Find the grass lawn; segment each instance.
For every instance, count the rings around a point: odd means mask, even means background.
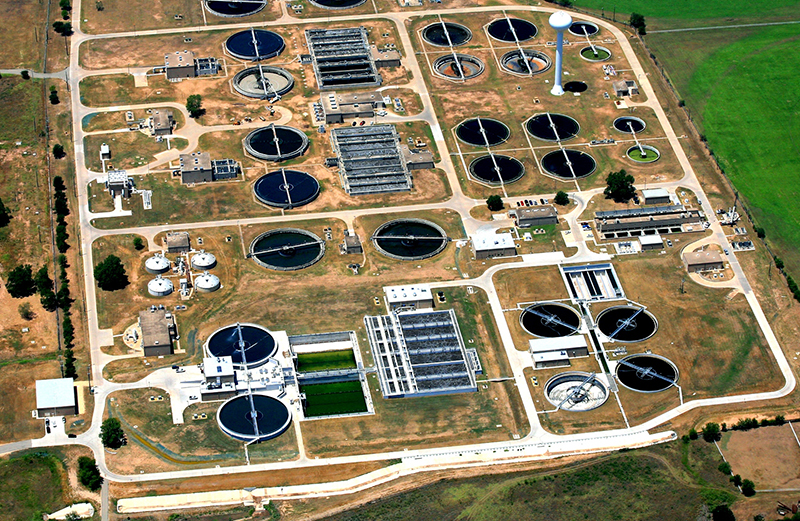
[[[649,0],[625,0],[610,2],[603,0],[575,0],[576,7],[605,13],[610,19],[615,11],[617,21],[627,21],[631,12],[636,12],[644,15],[648,23],[648,29],[691,26],[722,25],[734,23],[730,19],[757,18],[766,18],[795,17],[800,3],[796,0],[772,0],[767,3],[755,3],[744,0],[711,0],[704,2],[694,2],[690,0],[655,1]]]
[[[302,353],[298,354],[298,372],[311,372],[336,369],[356,368],[355,356],[352,350],[342,350],[340,351],[330,351],[310,353]]]
[[[20,520],[41,519],[43,514],[49,514],[65,506],[66,498],[62,482],[63,470],[61,462],[55,456],[45,453],[40,454],[36,453],[14,458],[0,463],[0,482],[5,483],[0,492],[0,520],[16,521]]]
[[[794,188],[800,180],[800,158],[797,154],[797,129],[800,125],[799,98],[796,90],[788,87],[800,81],[800,54],[796,53],[800,37],[795,26],[776,26],[731,32],[731,30],[708,31],[692,34],[692,39],[681,33],[668,33],[649,36],[647,41],[652,51],[667,70],[678,91],[695,117],[711,148],[751,211],[756,222],[764,227],[778,255],[782,257],[791,273],[800,273],[800,253],[795,246],[800,238],[800,230],[796,225],[800,216],[800,209]]]
[[[643,520],[662,520],[695,519],[704,505],[710,510],[720,504],[731,504],[736,498],[737,491],[717,468],[722,461],[714,446],[701,441],[694,441],[689,444],[677,443],[602,457],[599,461],[575,464],[562,469],[529,471],[482,476],[463,479],[442,479],[426,481],[429,485],[404,493],[381,498],[357,509],[327,518],[340,521],[425,519],[459,519],[482,520],[508,519],[545,520],[549,521],[586,519]]]
[[[361,385],[358,380],[321,384],[301,385],[301,393],[305,393],[306,397],[305,408],[306,417],[328,416],[342,414],[366,412],[367,408]]]

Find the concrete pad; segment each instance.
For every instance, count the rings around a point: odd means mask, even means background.
[[[145,74],[133,74],[134,80],[134,86],[137,87],[146,87],[148,86],[148,82],[147,75]]]

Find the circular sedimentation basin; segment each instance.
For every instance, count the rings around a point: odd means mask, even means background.
[[[632,133],[631,128],[636,133],[642,132],[646,127],[646,123],[640,118],[632,116],[623,116],[615,119],[613,123],[613,126],[617,131],[625,133]]]
[[[280,271],[293,271],[306,268],[321,260],[325,252],[325,243],[317,235],[305,230],[290,228],[283,228],[264,232],[254,239],[250,246],[249,255],[258,264],[269,269]]]
[[[648,354],[635,354],[624,358],[616,365],[616,378],[623,386],[634,391],[645,393],[654,393],[666,390],[679,380],[679,372],[676,366],[668,359],[660,355]]]
[[[626,153],[627,156],[634,161],[641,163],[651,163],[660,159],[660,153],[657,148],[650,145],[639,145],[642,147],[634,146],[629,148]],[[645,149],[643,154],[641,149]]]
[[[564,304],[552,302],[535,303],[524,309],[519,318],[521,327],[530,335],[541,338],[550,338],[568,336],[573,334],[579,329],[581,321],[580,316],[576,310]]]
[[[592,156],[584,152],[570,149],[564,149],[550,152],[543,157],[541,161],[542,168],[549,174],[562,179],[582,178],[591,175],[596,169],[596,162]]]
[[[537,114],[528,119],[525,125],[527,132],[532,136],[540,140],[554,142],[559,140],[566,141],[575,137],[580,132],[580,124],[573,118],[562,114],[554,113],[545,113],[541,114]]]
[[[496,40],[504,42],[524,42],[532,39],[537,35],[538,31],[537,27],[531,22],[517,18],[502,18],[492,21],[487,27],[487,31],[490,36]]]
[[[278,67],[266,66],[260,67],[251,67],[238,72],[233,79],[233,85],[235,90],[241,94],[248,97],[262,99],[266,99],[278,96],[282,96],[290,91],[294,85],[294,80],[290,73],[286,70]]]
[[[591,62],[602,62],[606,61],[610,59],[612,55],[611,51],[607,48],[602,46],[595,45],[594,49],[590,46],[583,47],[580,52],[581,57],[585,60]]]
[[[291,424],[292,416],[288,407],[279,399],[260,394],[240,395],[232,398],[221,405],[217,412],[217,420],[219,428],[227,435],[240,441],[253,442],[265,441],[281,435]],[[255,411],[255,422],[253,416],[253,411]]]
[[[527,76],[540,74],[550,69],[552,63],[549,57],[542,52],[528,49],[518,49],[506,53],[501,57],[500,62],[502,69],[506,72],[513,74]]]
[[[446,54],[436,59],[433,63],[433,70],[440,77],[448,79],[467,80],[472,79],[478,76],[483,72],[485,67],[482,61],[478,58],[474,56],[465,54]]]
[[[549,402],[565,411],[578,412],[586,412],[602,406],[607,400],[609,395],[605,384],[589,373],[576,371],[570,371],[555,375],[545,383],[546,396]]]
[[[429,44],[440,47],[459,46],[465,44],[471,40],[472,36],[470,29],[463,25],[451,22],[437,22],[424,27],[421,32],[422,38]]]
[[[277,125],[270,126],[257,129],[247,135],[244,141],[244,146],[247,152],[258,159],[277,162],[294,158],[303,154],[308,147],[309,141],[305,133],[292,127]]]
[[[517,159],[512,157],[499,154],[489,154],[479,157],[473,160],[468,167],[470,175],[479,181],[490,185],[509,184],[519,180],[524,176],[525,168],[523,164]]]
[[[389,221],[378,227],[372,236],[373,244],[377,250],[388,257],[401,260],[419,260],[432,257],[440,253],[446,248],[448,241],[446,234],[442,228],[436,224],[427,220],[407,218]]]
[[[277,33],[263,29],[252,29],[238,32],[229,37],[225,43],[225,47],[228,53],[238,59],[250,61],[268,59],[279,55],[285,48],[285,43],[283,38]]]
[[[610,338],[613,334],[613,340],[620,342],[640,342],[648,339],[654,335],[659,327],[656,319],[650,312],[634,306],[613,306],[600,312],[596,319],[597,326],[604,335]]]
[[[497,146],[507,141],[510,136],[510,129],[503,123],[495,119],[480,117],[467,119],[456,127],[456,136],[463,142],[475,146]]]
[[[276,341],[267,329],[255,324],[234,324],[221,328],[210,335],[206,343],[206,351],[210,357],[221,357],[230,356],[234,365],[240,368],[250,369],[263,365],[270,357],[274,356],[278,348]],[[243,356],[240,342],[240,330],[244,351]]]
[[[303,206],[315,200],[319,193],[320,186],[317,180],[308,173],[295,170],[283,169],[262,175],[253,185],[254,194],[259,201],[269,206],[285,209],[289,209]]]

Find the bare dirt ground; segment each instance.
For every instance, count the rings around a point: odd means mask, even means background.
[[[788,489],[800,487],[800,471],[797,464],[800,459],[800,447],[790,425],[786,424],[781,426],[764,427],[747,431],[730,431],[723,434],[720,446],[734,473],[755,482],[757,489]],[[794,426],[796,432],[799,427]]]

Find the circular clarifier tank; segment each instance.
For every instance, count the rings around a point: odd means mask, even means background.
[[[159,297],[167,296],[173,292],[174,286],[171,280],[163,278],[159,275],[154,279],[148,282],[148,291],[152,296]]]
[[[378,227],[371,238],[373,243],[377,250],[388,257],[403,260],[419,260],[432,257],[443,251],[447,245],[448,239],[444,230],[435,223],[425,220],[408,218],[410,219],[399,219],[387,222]]]
[[[561,149],[549,153],[544,156],[541,161],[542,168],[548,173],[554,176],[564,179],[582,178],[592,174],[596,168],[596,162],[592,156],[584,152],[570,149]]]
[[[336,10],[340,10],[352,8],[359,6],[367,2],[364,0],[309,0],[311,4],[312,4],[325,9]]]
[[[605,336],[620,342],[638,342],[643,341],[653,336],[658,328],[657,320],[651,313],[638,307],[630,306],[614,306],[600,312],[596,320],[597,326]]]
[[[478,117],[465,120],[456,129],[456,135],[461,141],[474,146],[496,146],[501,144],[507,140],[510,136],[510,130],[506,125],[499,121],[488,118]]]
[[[544,302],[531,305],[524,309],[519,318],[521,327],[527,332],[533,336],[544,338],[562,337],[572,335],[579,329],[581,321],[578,313],[572,308],[564,304],[552,302]]]
[[[599,27],[595,24],[591,22],[581,21],[576,21],[571,24],[569,28],[569,32],[574,35],[586,37],[587,36],[593,36],[599,32]]]
[[[428,43],[435,46],[445,47],[462,45],[470,41],[472,37],[471,31],[465,26],[450,22],[438,22],[422,28],[422,38]]]
[[[256,158],[276,162],[290,159],[302,155],[307,148],[309,143],[307,136],[301,131],[292,127],[277,125],[271,125],[266,127],[255,130],[246,136],[244,143],[246,151]]]
[[[585,60],[591,62],[601,62],[609,60],[611,58],[612,54],[610,50],[606,48],[601,46],[595,45],[594,47],[590,46],[583,47],[580,52],[581,57]]]
[[[566,115],[554,113],[544,113],[535,115],[528,119],[525,125],[526,129],[531,136],[544,141],[566,141],[575,137],[580,132],[580,125],[576,120]]]
[[[563,410],[575,412],[583,412],[595,409],[604,404],[608,398],[608,391],[606,385],[590,373],[574,371],[557,374],[545,383],[546,396],[549,402]]]
[[[262,365],[277,352],[278,347],[274,338],[267,329],[255,324],[233,324],[219,329],[210,335],[206,344],[206,351],[210,357],[223,357],[230,356],[234,365],[242,369],[252,369]],[[244,348],[244,355],[241,353]]]
[[[515,158],[503,155],[495,154],[487,154],[472,161],[469,166],[469,172],[471,176],[480,181],[492,185],[507,184],[512,183],[522,178],[525,172],[524,166],[520,161]]]
[[[255,260],[260,266],[279,271],[290,271],[299,270],[311,266],[320,260],[325,252],[325,243],[316,235],[305,230],[287,228],[271,230],[260,235],[251,243],[249,256]]]
[[[585,92],[588,87],[586,83],[581,81],[570,81],[563,85],[564,92],[580,93]]]
[[[310,203],[319,195],[320,185],[314,177],[307,173],[295,170],[282,169],[262,175],[253,185],[253,190],[257,199],[268,206],[286,209],[299,207]]]
[[[255,442],[267,440],[279,436],[290,426],[292,418],[290,410],[282,401],[269,396],[258,394],[236,396],[225,402],[219,409],[217,413],[217,420],[219,428],[227,435],[240,441]]]
[[[475,56],[463,54],[447,54],[436,59],[433,64],[434,72],[441,77],[449,79],[467,80],[477,77],[483,72],[485,67],[482,61]]]
[[[651,163],[657,161],[660,157],[660,153],[657,148],[650,145],[631,146],[625,154],[631,159],[639,163]]]
[[[206,272],[194,278],[194,285],[198,292],[207,293],[217,291],[221,286],[220,279],[215,275]]]
[[[503,70],[510,73],[520,75],[534,75],[542,73],[548,70],[551,66],[551,59],[545,54],[538,51],[527,49],[516,49],[505,54],[500,58],[500,63]]]
[[[200,270],[207,270],[212,269],[216,266],[217,262],[216,257],[212,254],[208,252],[202,251],[201,252],[193,256],[191,260],[191,265],[193,269]]]
[[[676,366],[667,358],[652,354],[634,354],[619,361],[616,366],[616,378],[625,387],[635,391],[646,393],[653,393],[663,391],[672,387],[679,377],[679,372]]]
[[[503,18],[492,21],[487,27],[487,31],[492,38],[504,42],[524,42],[533,39],[536,35],[538,31],[537,27],[529,21],[516,18]]]
[[[615,119],[612,126],[618,131],[625,133],[640,133],[646,128],[646,124],[641,118],[630,116],[623,116]]]
[[[277,56],[285,49],[285,43],[282,37],[278,34],[274,32],[262,29],[254,29],[239,32],[234,34],[227,39],[225,43],[226,50],[234,57],[243,60],[253,61],[267,59]]]
[[[165,273],[170,270],[170,261],[158,252],[153,257],[149,258],[145,261],[145,269],[148,273],[157,275]]]
[[[220,17],[242,17],[254,14],[262,10],[267,5],[266,1],[251,0],[230,2],[221,0],[206,0],[205,4],[208,11]]]
[[[294,85],[294,80],[290,73],[286,70],[278,67],[266,66],[260,67],[251,67],[238,72],[233,79],[233,85],[235,90],[241,94],[248,97],[262,99],[272,98],[276,96],[282,96],[290,91]]]

